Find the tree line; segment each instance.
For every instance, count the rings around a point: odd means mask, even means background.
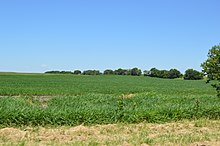
[[[78,70],[70,71],[48,71],[44,73],[51,74],[65,74],[84,75],[124,75],[139,76],[143,75],[146,76],[160,78],[172,79],[179,78],[183,78],[186,80],[198,80],[203,79],[203,73],[193,69],[189,69],[185,71],[185,74],[181,74],[181,72],[180,71],[176,69],[164,70],[160,70],[156,68],[153,68],[149,70],[144,70],[142,74],[142,72],[141,69],[139,69],[135,67],[136,68],[128,69],[124,69],[120,68],[115,70],[110,69],[106,69],[103,73],[98,70],[88,70],[82,71]]]

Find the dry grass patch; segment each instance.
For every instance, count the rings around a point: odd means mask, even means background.
[[[121,98],[125,99],[132,98],[138,95],[136,94],[130,93],[128,94],[123,94],[122,93]]]
[[[81,125],[74,127],[56,127],[58,128],[50,127],[33,127],[11,128],[6,128],[0,129],[0,145],[54,145],[120,145],[126,146],[139,145],[145,146],[152,145],[187,145],[196,146],[207,145],[216,146],[220,145],[220,121],[207,120],[203,119],[204,120],[188,121],[183,121],[170,123],[160,124],[143,123],[135,124],[119,124],[99,125],[87,126]]]

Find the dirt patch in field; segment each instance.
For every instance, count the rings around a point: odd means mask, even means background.
[[[52,96],[34,96],[33,101],[35,101],[39,102],[38,106],[42,108],[47,108],[48,106],[48,104],[47,104],[49,100],[50,100],[54,97]]]
[[[136,96],[138,94],[129,93],[131,94],[122,94],[121,98],[122,97],[124,99],[126,99],[131,98]]]
[[[54,96],[34,96],[33,100],[35,100],[41,102],[47,102]]]

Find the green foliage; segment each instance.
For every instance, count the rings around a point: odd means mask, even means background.
[[[169,74],[168,78],[172,79],[176,78],[180,78],[181,76],[181,72],[179,70],[175,69],[170,69],[168,74]]]
[[[110,69],[108,69],[104,71],[104,75],[113,75],[114,73],[114,71]]]
[[[98,70],[86,70],[85,72],[84,70],[82,74],[85,75],[101,75],[101,72]]]
[[[203,73],[207,76],[208,80],[207,82],[209,82],[211,80],[217,80],[218,82],[219,83],[215,83],[211,85],[216,89],[218,97],[220,97],[220,45],[216,45],[214,46],[209,50],[208,55],[208,59],[201,65],[203,69]]]
[[[60,71],[48,71],[44,73],[48,74],[50,73],[53,74],[60,74]]]
[[[189,69],[185,71],[184,78],[186,80],[199,80],[203,79],[203,74],[201,72],[191,69]]]
[[[122,69],[120,68],[114,71],[115,76],[116,75],[129,75],[136,76],[140,76],[142,72],[141,70],[137,68],[127,69]]]
[[[120,68],[114,71],[115,76],[116,75],[128,75],[128,70],[126,69],[122,69]]]
[[[179,72],[177,69],[170,69],[169,71],[167,70],[159,70],[155,68],[153,68],[149,71],[144,71],[144,76],[156,77],[161,78],[167,78],[169,79],[180,78],[181,76],[180,70]]]
[[[79,70],[75,70],[73,73],[73,74],[78,75],[80,75],[82,72]]]
[[[140,76],[142,72],[141,71],[141,70],[137,68],[134,68],[130,70],[130,75],[135,76]]]
[[[73,72],[69,71],[48,71],[44,73],[48,74],[73,74]]]

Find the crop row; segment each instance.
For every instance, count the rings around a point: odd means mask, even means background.
[[[121,122],[130,123],[138,123],[143,121],[152,122],[164,122],[185,119],[196,119],[201,118],[220,119],[220,103],[219,99],[212,96],[178,96],[180,97],[172,96],[161,96],[150,92],[148,93],[144,93],[116,96],[105,94],[90,94],[75,96],[62,96],[52,97],[48,96],[36,97],[1,97],[0,104],[0,125],[3,126],[42,125],[40,126],[49,125],[67,125],[90,124],[104,124]]]

